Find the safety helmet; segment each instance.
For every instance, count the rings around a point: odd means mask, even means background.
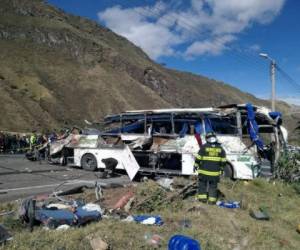
[[[205,137],[205,138],[208,143],[216,143],[217,141],[217,137],[216,137],[215,133],[211,132],[208,132]]]

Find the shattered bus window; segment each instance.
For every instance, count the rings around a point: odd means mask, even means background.
[[[222,117],[218,116],[215,117],[211,117],[209,118],[212,128],[212,129],[216,134],[233,135],[238,133],[237,128],[236,118],[230,116],[226,117]]]

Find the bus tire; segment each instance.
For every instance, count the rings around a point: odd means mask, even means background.
[[[227,164],[225,165],[223,173],[223,177],[227,178],[234,179],[233,173],[233,169],[231,165],[229,163],[225,163]]]
[[[81,166],[84,170],[91,171],[95,171],[97,168],[97,161],[96,157],[92,154],[91,153],[87,153],[83,155],[81,159]]]

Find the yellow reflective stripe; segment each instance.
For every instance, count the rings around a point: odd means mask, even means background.
[[[221,161],[221,157],[217,157],[203,156],[202,158],[203,160],[212,161],[219,161],[217,162]]]
[[[218,199],[214,197],[213,197],[209,197],[208,200],[212,202],[214,202]]]
[[[221,158],[221,162],[226,162],[226,158]]]
[[[221,171],[208,171],[200,169],[198,170],[198,174],[201,174],[209,176],[219,176],[221,173]]]
[[[194,156],[197,158],[195,159],[202,160],[202,156],[198,155]]]
[[[218,157],[203,156],[202,159],[202,160],[213,161],[220,162],[225,160],[226,162],[226,158]]]
[[[198,194],[197,197],[199,199],[206,199],[207,198],[207,194]]]

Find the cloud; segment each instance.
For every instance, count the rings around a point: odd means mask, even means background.
[[[183,42],[177,33],[171,31],[170,27],[157,17],[154,15],[159,15],[159,13],[150,15],[146,8],[141,8],[123,9],[119,6],[114,6],[98,14],[99,18],[104,21],[107,27],[108,27],[120,35],[125,37],[136,45],[142,48],[151,58],[156,59],[161,56],[171,56],[175,54],[174,50],[174,46]],[[156,18],[155,22],[148,21],[148,18]],[[161,10],[164,5],[161,4]]]
[[[257,52],[261,51],[261,46],[258,44],[254,44],[250,46],[249,49],[249,50],[253,52]]]
[[[235,40],[235,36],[227,35],[222,37],[222,42],[219,42],[218,38],[217,38],[210,40],[197,41],[193,43],[187,48],[185,52],[185,56],[188,58],[192,58],[196,55],[200,55],[207,54],[217,55],[221,53],[225,48],[227,43],[229,43],[234,40]]]
[[[114,6],[106,9],[98,14],[100,21],[115,32],[125,37],[132,42],[143,49],[151,58],[156,59],[162,56],[174,56],[179,54],[186,58],[196,57],[204,54],[219,55],[229,45],[238,38],[238,34],[256,23],[265,25],[271,22],[280,12],[286,0],[210,0],[172,0],[167,2],[159,1],[152,5],[147,5],[142,7],[124,8],[118,6]]]

